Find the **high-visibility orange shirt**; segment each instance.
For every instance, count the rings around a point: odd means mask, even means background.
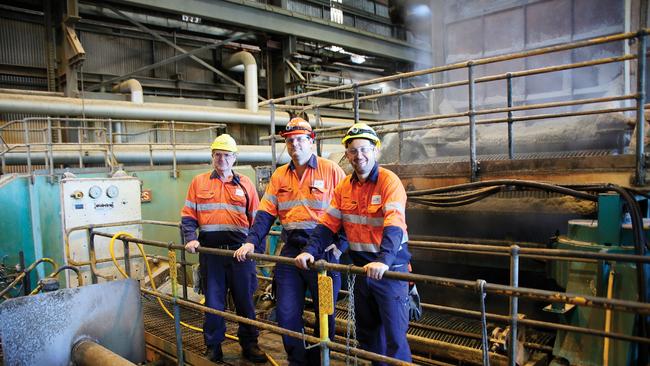
[[[323,215],[329,204],[336,186],[345,176],[343,170],[332,161],[312,155],[301,178],[297,175],[293,162],[280,167],[273,173],[268,186],[262,198],[255,221],[247,240],[257,246],[260,244],[276,217],[278,217],[283,227],[282,238],[285,243],[281,256],[296,256],[307,242],[309,235],[318,223],[319,217]]]
[[[406,198],[406,192],[399,178],[392,172],[376,164],[365,182],[360,182],[355,173],[346,177],[335,189],[334,196],[326,213],[321,217],[319,226],[310,237],[310,243],[305,251],[312,254],[316,253],[332,233],[336,233],[342,226],[348,239],[351,257],[356,265],[364,265],[370,262],[378,261],[390,266],[409,263],[410,255],[407,246],[408,236],[405,216]]]
[[[198,240],[205,246],[236,246],[242,244],[248,233],[251,222],[259,205],[259,197],[255,188],[250,179],[246,176],[235,174],[225,181],[218,178],[216,171],[212,171],[197,175],[192,181],[189,187],[184,207],[181,212],[183,234],[187,242],[197,239],[196,228],[200,229]]]

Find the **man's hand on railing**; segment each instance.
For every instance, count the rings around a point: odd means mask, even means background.
[[[305,270],[309,269],[308,264],[314,262],[314,258],[311,254],[307,253],[302,253],[296,257],[295,258],[295,262],[296,266],[300,268]]]
[[[197,240],[193,240],[185,244],[185,250],[189,252],[190,253],[196,253],[196,247],[197,249],[200,245],[199,241]]]
[[[253,243],[244,243],[241,247],[236,250],[233,255],[239,262],[242,262],[246,260],[246,257],[248,253],[253,253],[255,248]]]

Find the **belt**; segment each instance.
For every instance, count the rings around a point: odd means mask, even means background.
[[[235,250],[241,247],[243,245],[241,244],[223,244],[219,245],[215,245],[205,246],[211,248],[220,249]]]

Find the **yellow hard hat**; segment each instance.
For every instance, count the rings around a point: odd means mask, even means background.
[[[378,149],[381,145],[381,142],[375,131],[371,127],[364,123],[357,123],[350,127],[345,135],[342,140],[342,144],[345,145],[347,141],[354,139],[361,138],[370,140]]]
[[[215,138],[211,145],[211,150],[223,150],[232,152],[236,152],[238,151],[236,142],[230,135],[226,134],[222,134]]]

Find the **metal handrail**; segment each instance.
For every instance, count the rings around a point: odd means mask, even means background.
[[[201,133],[205,131],[215,131],[226,127],[226,124],[219,124],[195,122],[182,122],[182,126],[196,126],[196,128],[177,128],[175,121],[160,121],[129,119],[95,118],[34,117],[30,117],[19,120],[12,120],[0,126],[0,135],[4,132],[23,133],[23,143],[13,144],[5,144],[7,148],[0,152],[0,158],[3,168],[5,167],[7,154],[23,147],[27,153],[27,173],[33,180],[32,153],[45,153],[45,164],[50,175],[54,174],[53,159],[53,146],[74,146],[79,155],[79,167],[83,168],[84,153],[92,151],[99,151],[105,153],[104,165],[112,170],[115,166],[114,151],[115,146],[128,146],[147,145],[151,151],[156,146],[165,146],[173,152],[172,165],[175,173],[177,163],[176,152],[178,148],[176,141],[176,133]],[[160,124],[168,124],[169,126],[155,127],[132,133],[116,132],[112,130],[115,123]],[[79,142],[59,143],[54,144],[54,134],[70,130],[79,132]],[[169,131],[171,136],[169,142],[152,142],[152,133],[163,132]],[[148,135],[147,141],[141,142],[122,142],[121,137]],[[83,122],[83,126],[55,126],[54,122]],[[98,141],[87,141],[83,136],[88,131],[92,131],[97,135]],[[29,122],[36,122],[47,123],[47,127],[39,128],[29,128]],[[30,133],[43,133],[44,137],[34,142],[30,141]],[[86,123],[96,123],[100,122],[105,126],[87,126]],[[33,147],[45,146],[43,150],[33,148]],[[191,150],[182,145],[180,150]],[[15,128],[15,124],[19,124],[23,127]],[[178,176],[174,173],[174,177]]]
[[[338,91],[352,89],[356,87],[397,80],[404,78],[408,78],[464,68],[471,65],[476,66],[528,57],[578,48],[592,46],[600,44],[629,39],[634,37],[647,35],[650,30],[645,28],[635,32],[630,32],[612,35],[540,48],[506,55],[494,56],[469,61],[454,63],[422,70],[404,73],[356,82],[357,83],[343,85],[310,92],[302,93],[284,97],[271,99],[257,103],[260,107],[271,103],[276,104],[304,97]]]

